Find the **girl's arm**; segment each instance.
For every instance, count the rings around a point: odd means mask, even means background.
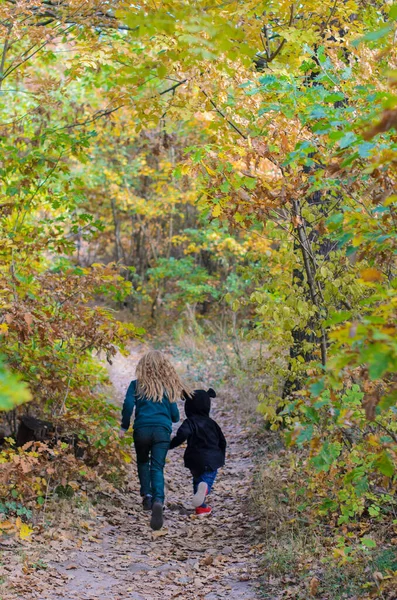
[[[126,432],[130,426],[131,417],[135,406],[135,399],[136,381],[132,381],[128,387],[127,391],[122,410],[122,414],[121,429]]]
[[[185,441],[186,441],[191,433],[191,429],[190,424],[188,420],[185,420],[179,428],[175,436],[171,441],[170,445],[170,449],[172,449],[180,445]]]
[[[173,423],[175,423],[179,422],[180,418],[179,410],[176,402],[172,402],[170,403],[171,411],[171,419]]]

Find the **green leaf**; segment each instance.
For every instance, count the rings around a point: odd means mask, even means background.
[[[341,92],[336,92],[329,94],[324,98],[324,102],[333,104],[336,102],[341,101],[345,99],[345,95]],[[341,133],[342,136],[343,134],[343,132],[339,132]]]
[[[308,425],[308,426],[301,430],[301,431],[296,441],[297,444],[300,445],[304,444],[304,443],[309,441],[312,439],[314,430],[313,425]]]
[[[342,160],[341,167],[344,168],[345,168],[351,164],[357,159],[359,155],[358,152],[355,152],[350,155],[343,161]]]
[[[393,4],[390,9],[389,12],[389,18],[393,20],[397,19],[397,4]]]
[[[351,311],[339,311],[331,314],[331,315],[324,323],[325,326],[328,326],[338,324],[346,321],[351,319],[352,315]]]
[[[388,35],[391,31],[393,26],[390,24],[378,30],[369,32],[360,38],[352,42],[353,46],[357,46],[361,43],[371,41],[376,41]]]
[[[318,424],[320,419],[319,416],[318,411],[317,409],[311,406],[309,407],[305,407],[303,411],[309,421],[313,422],[317,424]]]
[[[368,508],[369,515],[374,517],[378,517],[380,513],[380,507],[374,504]]]
[[[341,149],[344,149],[350,146],[357,140],[357,136],[351,131],[349,131],[344,133],[343,137],[339,140],[339,145]]]
[[[375,467],[379,472],[388,477],[392,477],[395,471],[395,468],[389,454],[384,450],[378,457],[375,462]]]
[[[369,375],[372,380],[380,379],[389,369],[389,364],[390,354],[387,352],[375,351],[371,358],[371,362],[369,366]]]
[[[378,405],[381,410],[387,410],[391,408],[393,406],[397,404],[397,390],[394,390],[392,393],[382,398]]]
[[[341,444],[337,442],[330,443],[326,441],[320,450],[317,455],[312,458],[311,462],[317,471],[322,471],[327,472],[330,468],[333,463],[340,454],[341,450]]]
[[[311,385],[310,387],[310,391],[313,396],[319,396],[322,391],[324,390],[325,386],[324,380],[322,379],[317,382]]]
[[[28,387],[21,379],[19,375],[11,372],[2,365],[0,363],[0,411],[8,411],[13,409],[14,407],[27,402],[31,400],[31,394]]]
[[[373,539],[366,537],[365,538],[361,538],[361,540],[360,540],[362,544],[363,545],[368,548],[374,548],[378,545],[376,543]]]

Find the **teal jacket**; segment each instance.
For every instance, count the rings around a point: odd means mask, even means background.
[[[132,415],[135,407],[135,418],[133,426],[134,430],[144,427],[163,426],[171,433],[172,429],[172,423],[177,423],[180,418],[179,411],[176,402],[171,403],[165,394],[161,402],[156,402],[149,399],[137,397],[136,388],[137,381],[135,380],[130,383],[127,391],[122,410],[122,417],[121,428],[126,431],[129,429]]]

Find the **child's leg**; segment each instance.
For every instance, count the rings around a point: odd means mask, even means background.
[[[152,438],[151,461],[150,473],[153,496],[152,515],[150,525],[153,530],[159,530],[163,525],[164,488],[164,469],[166,457],[169,448],[170,440],[170,433],[162,427],[153,428]]]
[[[134,444],[136,452],[138,475],[140,483],[140,493],[142,497],[144,497],[152,494],[151,488],[150,467],[150,463],[149,459],[151,446],[151,436],[148,428],[141,428],[134,431]]]
[[[154,501],[158,501],[164,503],[165,494],[164,493],[164,469],[166,457],[169,448],[170,440],[170,435],[165,427],[157,427],[153,429],[153,439],[151,451],[151,458],[150,473],[152,493]]]
[[[201,473],[196,472],[191,469],[191,473],[193,478],[193,506],[197,508],[197,507],[201,505],[204,500],[207,493],[207,486],[202,480]]]
[[[195,494],[193,498],[193,506],[203,508],[207,508],[207,504],[205,502],[206,497],[211,491],[217,475],[217,470],[211,471],[206,470],[193,480],[196,482],[196,490]]]
[[[206,470],[202,475],[202,480],[207,484],[208,488],[208,490],[207,494],[210,494],[212,489],[218,472],[217,470],[213,471],[208,471]]]

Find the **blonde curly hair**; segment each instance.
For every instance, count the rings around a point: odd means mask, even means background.
[[[137,392],[139,397],[144,397],[156,402],[161,402],[165,394],[170,402],[175,402],[185,394],[190,395],[191,391],[181,380],[171,362],[166,358],[162,352],[155,350],[151,350],[144,355],[139,361],[136,369],[137,385]]]

